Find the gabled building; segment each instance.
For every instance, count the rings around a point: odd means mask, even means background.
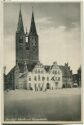
[[[28,72],[27,79],[27,88],[28,90],[41,91],[46,91],[48,89],[52,89],[50,90],[55,89],[62,88],[62,73],[59,67],[55,61],[51,67],[50,65],[49,71],[47,71],[45,70],[45,66],[43,65],[39,62],[38,62],[32,71],[33,72]]]
[[[13,67],[7,75],[4,73],[4,87],[5,91],[6,89],[15,90],[17,87],[18,82],[19,78],[19,68],[17,63],[16,66]]]
[[[73,75],[72,77],[73,73],[72,75],[72,70],[71,70],[69,65],[67,64],[69,63],[65,63],[64,67],[63,65],[59,66],[62,72],[62,77],[63,87],[66,88],[71,88],[73,85]]]
[[[73,74],[73,86],[76,87],[74,86],[79,86],[80,88],[81,84],[81,67],[78,68],[80,69],[78,69],[76,74]]]

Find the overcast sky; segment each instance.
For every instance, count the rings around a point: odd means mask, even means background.
[[[27,26],[28,33],[29,32],[30,24],[31,21],[32,7],[33,6],[34,15],[36,24],[37,31],[39,38],[39,56],[41,63],[51,65],[55,60],[60,65],[64,65],[65,62],[68,62],[72,69],[75,74],[76,72],[76,71],[79,67],[81,63],[81,49],[80,30],[80,3],[21,3],[22,16],[23,18],[24,30]],[[16,33],[18,19],[20,7],[20,3],[5,3],[4,6],[4,48],[5,58],[4,62],[7,68],[7,73],[15,64],[15,31]]]

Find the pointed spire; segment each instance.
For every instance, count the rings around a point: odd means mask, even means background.
[[[32,14],[31,23],[30,30],[29,34],[35,34],[36,36],[37,33],[35,23],[34,18],[33,7],[32,8]]]
[[[17,32],[24,33],[24,29],[22,17],[21,8],[21,4],[20,7],[19,17],[17,29]]]

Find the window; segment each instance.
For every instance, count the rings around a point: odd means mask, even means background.
[[[49,77],[47,77],[47,81],[49,81]]]
[[[29,88],[31,88],[31,83],[29,83]]]
[[[31,81],[31,78],[29,78],[29,81]]]
[[[58,84],[58,82],[55,82],[56,87]]]
[[[58,77],[58,81],[60,81],[60,77]]]
[[[55,71],[55,74],[57,74],[57,71]]]
[[[60,74],[60,71],[58,69],[58,74]]]
[[[43,73],[43,70],[41,70],[41,73]]]
[[[27,45],[26,50],[29,50],[28,46]]]
[[[35,81],[37,81],[36,75],[34,78]]]
[[[45,77],[42,77],[42,81],[46,80],[45,79]]]
[[[38,73],[40,73],[40,70],[38,70]]]
[[[37,73],[37,70],[35,70],[35,73]]]
[[[40,75],[38,75],[38,81],[40,81]]]
[[[55,77],[55,80],[57,80],[57,77]]]

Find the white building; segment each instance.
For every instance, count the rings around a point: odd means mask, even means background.
[[[32,71],[33,72],[28,72],[27,77],[27,89],[29,90],[40,91],[44,91],[48,89],[53,89],[62,88],[62,72],[56,62],[55,61],[51,67],[50,65],[49,71],[46,71],[45,66],[43,65],[39,62],[38,62]]]

